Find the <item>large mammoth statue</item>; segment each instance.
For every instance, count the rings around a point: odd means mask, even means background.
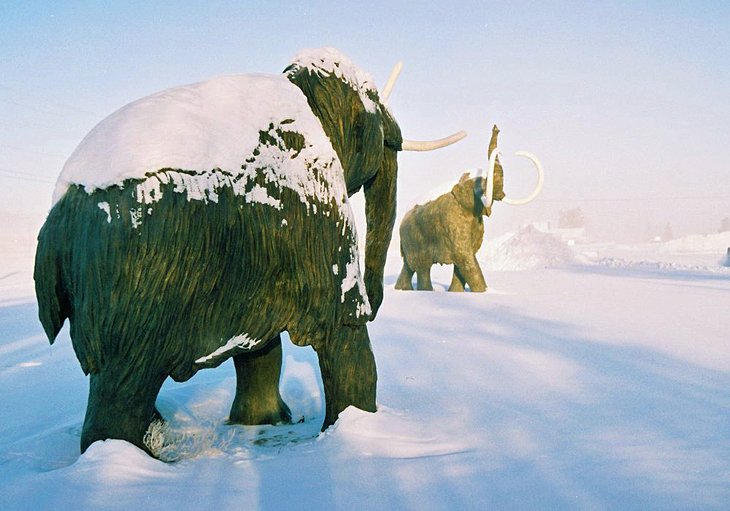
[[[453,264],[453,275],[449,291],[464,291],[467,284],[472,292],[483,292],[487,290],[487,285],[481,269],[476,258],[476,253],[481,246],[484,235],[483,215],[491,216],[493,201],[502,201],[512,204],[524,204],[535,198],[541,189],[543,181],[543,172],[540,162],[531,154],[524,152],[516,153],[531,159],[538,171],[538,184],[527,198],[516,200],[506,198],[503,189],[503,169],[498,158],[501,153],[497,147],[498,127],[494,125],[489,146],[489,164],[486,176],[471,177],[469,173],[465,173],[451,191],[422,205],[417,205],[405,214],[399,229],[401,254],[403,259],[403,266],[394,288],[401,290],[412,290],[412,278],[416,272],[417,290],[432,290],[430,271],[432,264]]]
[[[152,421],[160,418],[154,403],[164,379],[187,380],[201,368],[214,367],[233,356],[238,386],[230,414],[231,423],[258,424],[290,421],[290,412],[277,389],[282,363],[280,332],[288,331],[294,344],[313,346],[319,357],[326,402],[325,429],[347,405],[376,411],[376,368],[365,323],[375,318],[383,297],[383,269],[394,222],[398,151],[436,148],[457,141],[463,133],[432,143],[406,141],[370,78],[334,49],[302,51],[281,76],[251,75],[226,76],[164,91],[131,103],[106,118],[89,133],[65,164],[54,193],[54,204],[39,235],[34,273],[40,320],[52,344],[67,318],[74,349],[83,371],[90,376],[89,398],[81,436],[81,452],[97,439],[123,439],[147,450],[142,439]],[[362,188],[365,194],[367,225],[364,280],[361,275],[354,223],[348,197]]]

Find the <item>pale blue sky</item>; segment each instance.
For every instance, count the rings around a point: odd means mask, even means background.
[[[730,2],[504,2],[462,1],[456,9],[444,2],[214,2],[82,2],[0,2],[0,210],[43,212],[49,204],[54,179],[79,141],[99,120],[128,102],[161,89],[221,74],[256,72],[279,73],[302,47],[335,46],[383,85],[395,61],[404,60],[405,67],[390,103],[406,138],[436,138],[463,128],[471,135],[460,145],[432,154],[402,154],[399,197],[401,208],[444,181],[456,181],[463,171],[485,165],[488,139],[492,124],[501,126],[501,145],[507,153],[525,149],[541,158],[547,173],[544,193],[532,204],[522,208],[499,206],[489,224],[495,232],[529,220],[556,220],[558,210],[581,206],[601,235],[618,228],[643,233],[651,223],[661,228],[669,221],[676,234],[714,231],[730,213]],[[507,155],[504,160],[508,192],[518,195],[529,189],[533,178],[528,165]]]

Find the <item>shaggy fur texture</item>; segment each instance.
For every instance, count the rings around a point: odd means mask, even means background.
[[[315,115],[319,118],[345,170],[345,180],[349,196],[354,194],[363,186],[366,199],[366,214],[367,226],[364,280],[374,317],[382,302],[384,266],[395,220],[396,208],[397,152],[401,150],[402,140],[401,131],[388,109],[381,105],[376,93],[369,93],[369,97],[376,106],[377,112],[369,112],[361,102],[354,99],[352,89],[346,84],[329,76],[313,73],[308,69],[294,65],[285,70],[290,80],[303,90]]]
[[[52,255],[65,271],[60,277],[63,287],[47,299],[59,299],[62,307],[42,307],[40,316],[50,338],[54,338],[61,326],[59,310],[71,319],[71,334],[80,363],[85,373],[96,373],[110,360],[118,359],[133,367],[160,362],[175,380],[186,380],[200,367],[215,366],[230,356],[251,348],[236,349],[202,363],[194,363],[242,332],[258,344],[287,329],[296,343],[316,345],[339,324],[364,324],[369,316],[356,314],[363,304],[354,286],[341,301],[341,286],[350,254],[344,249],[355,243],[355,235],[333,205],[317,204],[318,214],[311,214],[290,189],[281,189],[281,201],[288,206],[279,210],[265,204],[247,203],[245,197],[233,195],[230,186],[219,189],[217,203],[188,201],[183,194],[174,193],[174,183],[163,185],[163,197],[138,226],[129,212],[139,209],[133,182],[88,194],[79,187],[72,187],[55,207],[39,237],[38,268],[54,267],[53,262],[41,258]],[[97,205],[104,201],[121,214],[110,222]],[[242,314],[242,307],[253,307],[252,313]]]
[[[403,266],[395,287],[401,290],[412,290],[412,276],[417,273],[417,290],[432,290],[430,271],[432,264],[454,264],[454,272],[449,291],[464,291],[467,284],[472,292],[484,292],[488,288],[475,254],[481,246],[484,235],[483,215],[491,215],[491,208],[485,208],[482,201],[486,180],[482,177],[472,177],[466,172],[450,192],[422,205],[418,205],[405,214],[399,229],[401,253],[403,260]],[[502,167],[497,158],[495,165],[493,198],[496,202],[504,197]],[[495,124],[492,133],[489,154],[497,147],[498,128]]]
[[[289,412],[278,391],[281,356],[279,332],[288,331],[294,343],[312,345],[319,355],[325,389],[326,413],[323,429],[335,421],[339,412],[350,405],[375,412],[376,370],[365,323],[375,315],[382,299],[382,275],[395,213],[396,154],[402,144],[399,128],[374,91],[367,109],[354,87],[336,76],[296,64],[286,70],[287,77],[302,90],[334,147],[345,174],[337,178],[350,195],[364,186],[368,227],[365,278],[368,300],[358,286],[357,240],[351,218],[343,216],[343,204],[313,200],[303,202],[296,192],[272,180],[278,169],[257,166],[259,153],[272,150],[295,156],[308,142],[298,133],[286,130],[287,120],[261,128],[258,148],[241,162],[248,179],[228,175],[218,169],[161,169],[140,179],[88,193],[80,186],[71,186],[51,211],[39,235],[35,271],[39,316],[51,343],[68,317],[73,345],[83,371],[90,375],[89,401],[81,441],[82,452],[96,439],[122,438],[144,448],[143,437],[150,423],[159,418],[154,402],[164,379],[169,376],[182,382],[201,368],[216,366],[233,355],[238,377],[237,392],[231,412],[232,422],[264,423],[290,419]],[[315,158],[306,169],[313,186],[326,190],[338,184],[324,178],[333,162]],[[215,183],[199,200],[190,200],[177,186],[184,179]]]

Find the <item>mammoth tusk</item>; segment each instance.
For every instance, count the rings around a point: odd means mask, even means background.
[[[403,140],[401,150],[406,151],[429,151],[445,147],[455,143],[467,136],[466,131],[460,131],[456,133],[441,139],[430,141],[423,141]],[[400,73],[403,67],[403,62],[401,61],[395,65],[385,86],[380,94],[381,103],[386,104],[389,98]]]
[[[496,147],[489,156],[489,161],[488,168],[486,172],[486,184],[482,201],[483,205],[488,209],[492,207],[493,201],[494,175],[494,170],[496,162],[496,158],[501,155],[501,151]]]
[[[544,180],[544,172],[540,161],[532,154],[526,151],[519,151],[514,154],[517,156],[522,156],[527,158],[535,165],[538,175],[538,180],[535,188],[529,195],[521,199],[511,199],[504,197],[502,201],[511,205],[524,205],[536,198],[542,188]]]
[[[395,65],[387,82],[380,95],[381,102],[386,105],[394,86],[401,71],[403,67],[403,62],[401,61]]]
[[[402,151],[429,151],[441,148],[453,144],[466,137],[467,133],[464,131],[460,131],[456,133],[441,139],[430,141],[416,141],[404,139],[402,143]]]

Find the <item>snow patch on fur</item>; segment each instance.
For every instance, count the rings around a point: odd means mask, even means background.
[[[250,349],[259,344],[261,340],[252,339],[245,334],[235,336],[230,339],[224,344],[208,355],[197,359],[194,363],[199,364],[203,364],[226,353],[227,352],[237,348]]]
[[[320,49],[307,49],[300,52],[293,60],[293,66],[302,67],[325,76],[333,75],[345,82],[359,95],[367,111],[372,113],[377,110],[377,105],[367,95],[377,93],[377,88],[370,74],[363,71],[352,63],[347,57],[334,48],[324,48]]]
[[[311,198],[322,198],[322,191],[306,181],[306,163],[317,159],[341,170],[337,156],[319,121],[312,112],[303,93],[284,76],[246,75],[216,77],[207,81],[166,90],[126,105],[99,123],[83,140],[66,163],[56,185],[53,201],[57,202],[72,183],[83,186],[87,192],[119,185],[130,179],[145,181],[138,188],[140,203],[150,203],[159,200],[160,184],[171,181],[176,184],[176,192],[187,193],[189,200],[217,200],[214,190],[228,182],[237,182],[244,176],[243,159],[258,149],[260,130],[285,125],[287,131],[300,133],[308,145],[300,152],[265,146],[256,163],[259,168],[269,165],[286,165],[276,178]],[[296,169],[292,176],[284,175]],[[339,190],[330,190],[333,196]]]
[[[111,223],[112,219],[110,209],[110,204],[107,202],[100,202],[96,205],[107,214],[107,223]]]

